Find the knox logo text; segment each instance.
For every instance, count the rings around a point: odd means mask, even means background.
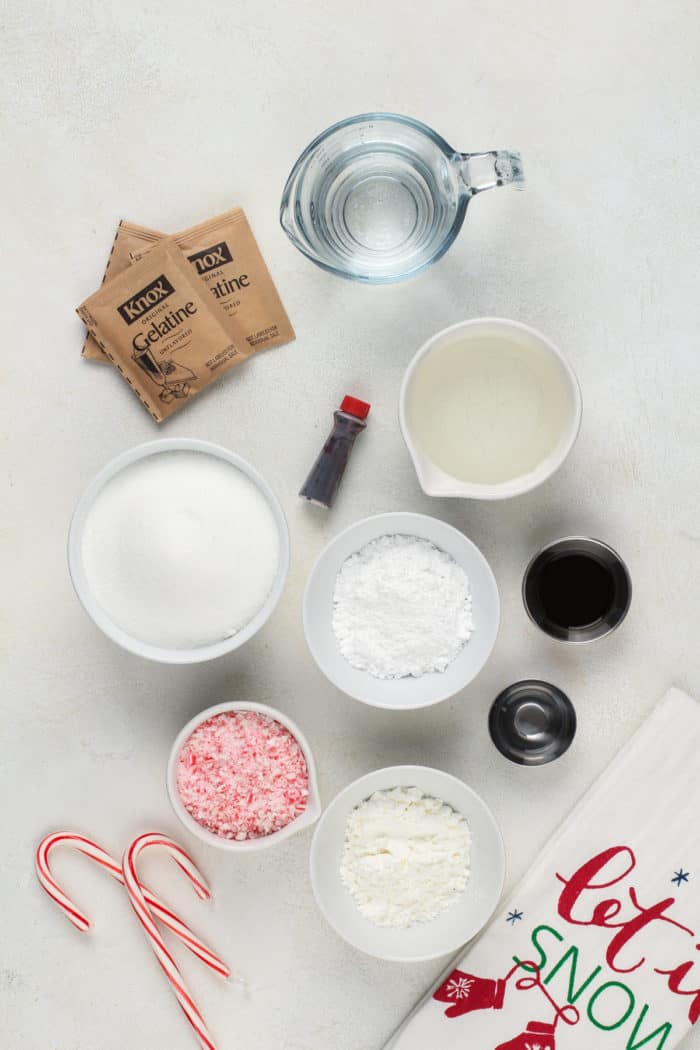
[[[204,274],[225,264],[233,262],[233,258],[226,242],[221,242],[188,256],[188,261],[194,264],[198,274]]]
[[[119,313],[127,325],[134,323],[155,306],[173,294],[175,290],[165,275],[160,275],[139,291],[132,296],[117,308]]]

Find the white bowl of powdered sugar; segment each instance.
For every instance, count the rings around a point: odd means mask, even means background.
[[[451,697],[473,680],[487,661],[495,643],[499,625],[499,594],[494,576],[483,554],[463,533],[437,518],[406,512],[394,512],[363,519],[338,535],[320,555],[307,581],[303,611],[306,640],[317,664],[330,681],[345,693],[369,705],[390,709],[409,709],[429,706]]]
[[[92,481],[79,501],[71,524],[68,547],[70,573],[77,594],[87,612],[104,633],[122,647],[144,657],[167,663],[194,663],[217,657],[238,648],[261,628],[273,611],[285,585],[289,564],[289,541],[286,520],[276,497],[262,476],[242,458],[216,444],[192,439],[162,439],[134,447],[112,460]]]

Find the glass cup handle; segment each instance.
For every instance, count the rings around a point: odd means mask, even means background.
[[[482,191],[512,183],[518,189],[523,189],[524,175],[520,153],[500,150],[478,153],[457,155],[457,164],[468,194],[472,196]]]

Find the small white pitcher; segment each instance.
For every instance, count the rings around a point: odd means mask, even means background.
[[[583,402],[576,376],[557,348],[540,333],[524,324],[497,318],[480,318],[459,323],[436,334],[418,350],[405,373],[399,400],[400,427],[423,491],[430,496],[494,500],[518,496],[543,483],[560,467],[572,449],[580,428]],[[484,453],[478,477],[469,475],[467,467],[459,471],[454,465],[461,447],[459,426],[443,427],[443,418],[459,419],[462,406],[465,414],[464,431],[474,446],[487,450],[498,443],[500,460],[492,479],[488,475],[488,452]],[[516,398],[518,411],[508,417],[507,398]],[[475,399],[476,381],[483,392],[483,403]],[[440,433],[443,444],[431,439],[432,432]],[[490,373],[486,383],[483,374],[485,359]],[[512,472],[508,466],[508,455],[512,456]],[[523,451],[529,439],[532,450]]]

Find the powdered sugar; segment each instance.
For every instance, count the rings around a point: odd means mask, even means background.
[[[350,891],[361,913],[377,925],[405,928],[415,923],[429,921],[452,905],[463,892],[468,882],[471,838],[468,825],[463,816],[441,800],[425,795],[416,787],[397,787],[389,790],[377,791],[355,809],[348,819],[340,873],[342,881]]]
[[[344,562],[337,576],[334,592],[333,629],[344,657],[354,666],[382,679],[417,677],[427,673],[444,671],[468,641],[474,629],[470,586],[465,572],[452,557],[427,540],[410,535],[385,535],[368,543]]]
[[[199,824],[219,836],[240,841],[268,835],[286,826],[306,809],[309,790],[308,770],[301,747],[289,730],[277,721],[260,712],[243,710],[219,713],[197,727],[185,743],[179,755],[177,769],[177,788],[185,808]]]

